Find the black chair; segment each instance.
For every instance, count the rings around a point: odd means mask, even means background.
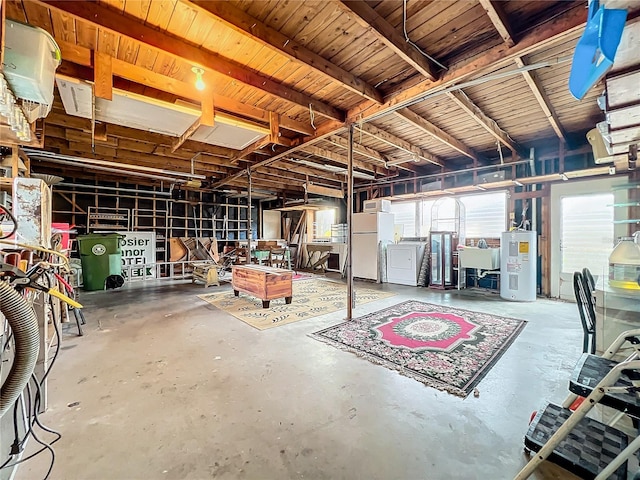
[[[593,292],[595,289],[595,282],[594,278],[589,269],[585,267],[582,271],[582,274],[583,280],[588,288],[588,293],[592,296]]]
[[[583,347],[583,353],[595,354],[595,310],[591,296],[587,289],[586,283],[581,272],[575,272],[573,278],[574,292],[583,329],[584,334]]]

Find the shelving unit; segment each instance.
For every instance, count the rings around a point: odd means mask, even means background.
[[[219,248],[247,239],[248,227],[248,207],[246,198],[228,197],[210,192],[189,191],[187,199],[175,200],[170,196],[170,192],[162,188],[146,189],[137,186],[117,184],[105,188],[87,184],[76,184],[70,179],[54,188],[54,221],[63,221],[75,225],[79,233],[101,230],[120,231],[154,231],[156,235],[156,258],[158,262],[169,261],[169,239],[177,237],[217,238]],[[254,239],[256,238],[258,218],[257,207],[253,206],[252,218]]]
[[[131,210],[123,208],[93,207],[88,207],[87,222],[87,228],[88,232],[91,232],[99,230],[117,230],[126,231],[130,230],[131,222]]]

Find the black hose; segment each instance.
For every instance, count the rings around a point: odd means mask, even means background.
[[[10,371],[0,390],[0,418],[8,411],[28,383],[31,375],[34,370],[38,356],[40,339],[38,323],[35,311],[31,305],[27,303],[20,293],[5,281],[0,281],[0,311],[6,318],[14,334],[15,346],[15,357]]]

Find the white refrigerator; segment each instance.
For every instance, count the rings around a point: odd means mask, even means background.
[[[353,247],[352,245],[353,258],[352,265],[354,277],[379,281],[379,269],[378,246],[379,242],[392,242],[394,235],[394,213],[375,212],[373,213],[357,213],[353,215]]]

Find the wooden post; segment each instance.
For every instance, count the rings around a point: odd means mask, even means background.
[[[251,207],[252,201],[252,180],[251,171],[250,167],[247,168],[248,186],[248,205],[247,220],[248,224],[247,229],[247,242],[246,263],[249,264],[251,263],[251,248],[252,226],[252,211]],[[240,218],[240,209],[238,209],[238,221]]]
[[[353,158],[353,124],[349,124],[348,133],[349,146],[348,151],[348,165],[347,188],[347,263],[346,267],[347,279],[347,320],[352,320],[355,301],[353,281],[352,259],[353,247]]]
[[[541,269],[542,294],[546,296],[550,295],[551,284],[550,253],[551,252],[550,231],[551,220],[550,215],[550,189],[545,189],[546,193],[541,200],[541,226],[542,233],[540,237]]]
[[[12,158],[11,156],[12,164],[12,178],[15,178],[19,176],[19,147],[17,146],[13,146],[12,149]]]

